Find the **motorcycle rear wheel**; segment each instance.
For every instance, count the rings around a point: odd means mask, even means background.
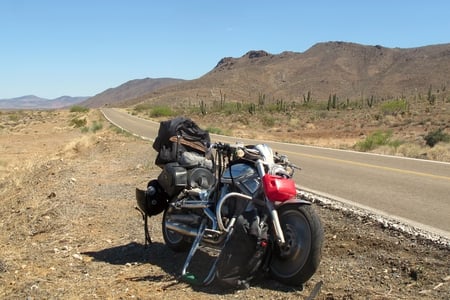
[[[184,252],[188,251],[191,247],[192,245],[192,241],[191,241],[185,236],[172,230],[170,230],[166,227],[166,223],[169,216],[170,216],[170,212],[171,208],[169,206],[164,212],[162,220],[162,228],[163,238],[165,242],[166,245],[171,249],[176,252]]]
[[[270,274],[277,280],[285,284],[293,286],[299,286],[311,278],[316,271],[320,263],[323,240],[323,228],[319,217],[310,205],[289,205],[281,208],[278,212],[279,218],[286,243],[281,248],[275,245],[270,264]]]

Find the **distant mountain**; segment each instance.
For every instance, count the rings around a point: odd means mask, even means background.
[[[431,86],[433,93],[450,94],[450,44],[433,45],[414,48],[387,48],[379,45],[371,46],[345,42],[327,42],[316,44],[306,51],[301,53],[287,51],[279,54],[271,54],[262,50],[250,51],[238,58],[226,57],[220,60],[212,70],[198,79],[182,82],[126,102],[124,105],[130,106],[142,102],[177,105],[197,105],[201,100],[205,103],[216,101],[255,102],[262,96],[268,100],[278,99],[301,102],[309,92],[313,101],[327,101],[331,94],[344,101],[349,100],[367,99],[373,96],[376,99],[399,97],[426,97]]]
[[[116,106],[123,102],[154,92],[162,88],[177,84],[184,81],[183,79],[165,78],[147,78],[143,79],[139,79],[131,80],[117,87],[108,89],[84,101],[81,105],[94,108],[94,107],[109,106]]]
[[[47,99],[38,97],[34,95],[28,95],[20,97],[7,99],[0,99],[0,109],[55,109],[69,107],[78,104],[83,101],[89,97],[77,97],[63,96],[53,99]]]

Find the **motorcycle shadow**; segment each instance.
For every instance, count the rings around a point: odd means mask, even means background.
[[[97,251],[82,252],[81,254],[89,256],[94,260],[108,263],[113,265],[142,264],[151,264],[159,267],[168,275],[142,274],[142,276],[130,277],[126,279],[132,281],[157,282],[168,282],[164,289],[177,288],[177,285],[187,283],[181,279],[180,273],[186,258],[187,253],[178,253],[171,250],[163,243],[155,242],[146,246],[135,242],[104,249]],[[195,274],[197,278],[205,278],[214,260],[214,256],[200,249],[195,255],[188,270],[189,273]],[[265,276],[261,275],[256,277],[250,282],[250,286],[264,289],[275,290],[283,292],[291,292],[297,289],[283,285]],[[237,289],[223,286],[214,281],[209,286],[202,285],[200,279],[200,283],[188,282],[193,290],[215,295],[222,294],[222,295],[234,293]]]
[[[96,261],[100,261],[115,265],[138,264],[150,264],[159,266],[167,273],[175,275],[180,265],[182,265],[186,255],[182,253],[176,253],[167,248],[163,243],[155,242],[151,244],[147,245],[132,242],[127,244],[103,249],[98,251],[94,251],[82,252],[81,254],[92,257]]]

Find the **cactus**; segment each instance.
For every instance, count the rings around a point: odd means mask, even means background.
[[[265,94],[259,93],[258,100],[258,106],[262,108],[265,106],[265,100],[266,96]]]
[[[284,101],[282,100],[284,99],[281,99],[277,100],[276,108],[278,112],[285,111],[286,111],[286,105]]]
[[[248,108],[248,112],[251,114],[255,114],[256,112],[256,105],[254,103],[250,103],[249,107]]]
[[[311,91],[308,91],[307,94],[306,98],[304,94],[303,97],[303,99],[305,104],[310,103],[310,102],[312,98],[311,97]]]
[[[226,95],[225,93],[222,93],[221,89],[220,91],[220,108],[222,109],[224,108]]]
[[[427,101],[428,101],[430,105],[434,105],[436,100],[436,94],[435,96],[432,92],[432,85],[430,85],[428,92]]]
[[[369,108],[372,108],[374,100],[374,96],[372,95],[370,99],[371,100],[367,99],[367,103]]]
[[[206,110],[206,105],[203,100],[201,100],[200,105],[200,110],[202,114],[202,115],[206,115],[207,111]]]

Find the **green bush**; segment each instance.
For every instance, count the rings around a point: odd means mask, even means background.
[[[79,105],[75,105],[70,108],[70,112],[88,112],[89,110],[89,108]]]
[[[406,112],[408,107],[407,101],[403,99],[396,99],[398,100],[393,100],[382,103],[380,107],[382,113],[386,115],[389,114],[395,115],[396,114]]]
[[[91,127],[92,132],[96,133],[95,132],[102,129],[103,128],[103,124],[99,121],[100,122],[94,121]]]
[[[268,127],[272,127],[274,126],[276,121],[274,117],[270,116],[266,116],[268,115],[261,117],[261,121],[263,125],[263,126]]]
[[[428,146],[433,147],[438,143],[441,142],[450,142],[450,135],[447,134],[443,132],[444,131],[440,128],[427,134],[424,138],[425,141]]]
[[[19,120],[20,118],[21,117],[17,114],[10,114],[8,117],[10,121],[14,121],[15,122]]]
[[[356,142],[355,148],[360,151],[364,151],[363,152],[372,150],[379,146],[386,145],[390,143],[392,135],[392,131],[382,132],[384,131],[379,130],[364,138],[366,139],[357,143]]]
[[[173,115],[174,113],[170,107],[166,106],[155,106],[151,111],[149,115],[151,116],[149,117],[169,117]]]
[[[70,121],[70,125],[76,127],[74,128],[79,128],[85,126],[86,126],[87,122],[86,118],[75,118]]]
[[[143,103],[136,105],[134,108],[135,111],[138,112],[146,111],[151,109],[152,107],[152,105],[148,103]]]

